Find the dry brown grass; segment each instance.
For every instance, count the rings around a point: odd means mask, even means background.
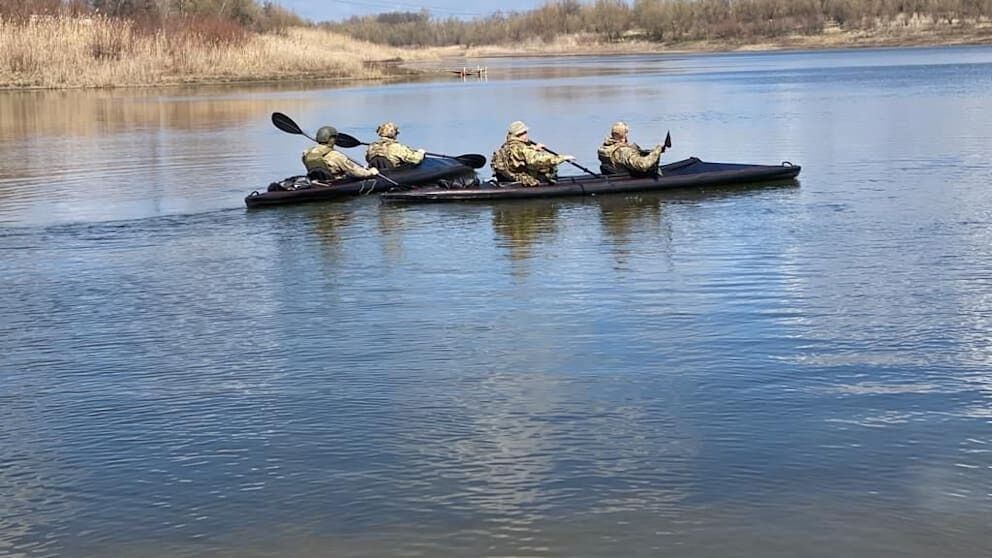
[[[391,59],[414,60],[432,56],[431,52],[405,50],[372,44],[314,28],[292,28],[269,34],[256,34],[237,29],[217,28],[222,24],[194,23],[174,28],[142,29],[132,21],[99,17],[42,16],[20,21],[0,20],[0,87],[37,87],[48,88],[134,86],[200,82],[214,82],[295,78],[382,78],[389,72],[388,68],[371,62]]]
[[[536,38],[510,45],[477,46],[445,51],[437,48],[433,51],[449,57],[458,56],[473,58],[519,56],[556,56],[560,55],[613,54],[734,51],[756,51],[786,49],[811,49],[884,46],[889,47],[935,45],[984,44],[992,43],[992,20],[981,18],[963,23],[959,21],[952,24],[919,18],[899,18],[892,21],[877,21],[872,29],[845,30],[829,24],[822,32],[813,34],[790,34],[774,37],[753,37],[736,39],[702,40],[689,40],[666,42],[646,41],[634,34],[622,41],[610,41],[593,33],[577,33],[557,36],[547,41]],[[424,63],[425,68],[432,66]]]

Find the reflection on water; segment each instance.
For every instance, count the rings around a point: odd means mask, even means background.
[[[654,193],[639,193],[634,195],[614,196],[608,196],[602,197],[598,200],[601,211],[601,221],[605,230],[619,245],[629,242],[631,234],[638,230],[646,228],[658,227],[663,225],[663,216],[662,197]]]
[[[294,111],[308,104],[299,98],[279,99],[277,85],[267,85],[256,94],[250,93],[251,86],[229,87],[215,86],[196,88],[81,90],[4,91],[0,105],[0,139],[72,136],[77,142],[87,137],[97,137],[112,133],[145,132],[152,130],[197,130],[222,128],[242,123],[273,110]],[[293,86],[289,91],[298,93],[300,86]]]
[[[542,238],[554,235],[557,230],[558,200],[550,201],[539,200],[534,202],[503,204],[497,204],[492,210],[492,224],[494,232],[503,239],[512,259],[516,260],[527,259],[532,255],[532,249]]]
[[[354,219],[352,208],[335,204],[329,204],[328,207],[323,207],[318,210],[310,210],[314,220],[314,230],[318,238],[331,250],[338,250],[345,236],[345,232]]]
[[[990,556],[992,349],[990,162],[992,48],[889,51],[492,60],[489,82],[442,81],[342,88],[229,88],[0,94],[0,457],[0,556],[499,556],[724,555],[797,556]],[[673,130],[669,161],[692,155],[720,161],[804,164],[798,182],[582,198],[426,206],[381,205],[375,197],[247,213],[244,195],[298,169],[306,139],[277,132],[267,120],[274,109],[289,113],[309,130],[328,122],[365,140],[382,119],[398,120],[405,141],[443,152],[493,152],[510,120],[525,119],[542,141],[590,166],[610,122],[627,119],[642,144]]]

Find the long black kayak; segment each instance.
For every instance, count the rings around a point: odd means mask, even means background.
[[[254,191],[244,199],[247,207],[252,208],[331,200],[384,191],[397,187],[380,176],[367,179],[352,179],[330,183],[313,180],[309,180],[304,176],[294,176],[269,185],[268,191],[262,192]],[[453,158],[441,157],[427,157],[416,167],[404,167],[383,171],[383,175],[406,187],[411,187],[424,184],[435,184],[440,180],[474,175],[474,170]]]
[[[407,191],[388,191],[381,196],[383,200],[403,202],[429,202],[537,198],[615,193],[728,185],[795,178],[802,171],[800,166],[785,162],[780,165],[760,165],[705,162],[695,157],[661,166],[659,176],[634,177],[627,175],[574,176],[560,177],[555,183],[526,188],[518,183],[498,183],[490,182],[459,188],[424,187]]]

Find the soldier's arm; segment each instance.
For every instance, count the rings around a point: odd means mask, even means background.
[[[527,166],[532,168],[544,170],[552,170],[567,159],[562,156],[551,155],[550,153],[531,148],[524,152]]]
[[[403,162],[413,164],[418,164],[423,161],[425,154],[425,150],[414,150],[402,144],[394,144],[391,148],[396,156]]]
[[[378,175],[378,171],[375,169],[363,167],[355,163],[350,160],[346,159],[343,164],[345,172],[349,175],[356,178],[366,178]]]
[[[626,160],[626,164],[629,168],[638,172],[650,172],[656,168],[661,154],[661,147],[659,146],[643,155],[636,149],[625,150]]]
[[[374,176],[378,174],[378,170],[365,168],[355,163],[343,154],[334,151],[330,151],[325,157],[325,161],[331,169],[338,168],[350,176],[357,178],[366,178]]]

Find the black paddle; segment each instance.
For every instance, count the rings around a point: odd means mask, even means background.
[[[670,132],[668,132],[664,141],[662,144],[663,150],[662,148],[662,153],[672,146]],[[647,155],[652,150],[647,150],[641,149],[641,155]]]
[[[595,173],[583,166],[579,164],[573,160],[569,160],[568,162],[574,166],[594,177],[599,177],[603,175]],[[559,154],[552,150],[542,145],[542,149],[547,152],[555,156],[559,156]],[[531,145],[537,145],[537,143],[532,140],[528,140]]]
[[[284,114],[279,112],[273,112],[271,118],[273,124],[279,129],[290,134],[301,135],[315,142],[318,141],[304,132],[291,118]],[[396,186],[400,186],[400,184],[388,177],[380,173],[371,178],[379,177]],[[362,166],[350,158],[348,159],[359,166]],[[352,137],[345,134],[339,134],[339,138],[342,136]]]
[[[305,133],[291,118],[284,114],[279,112],[273,112],[271,118],[273,124],[279,129],[290,134],[302,135],[315,142],[316,142],[316,139]]]
[[[465,154],[453,157],[448,155],[430,152],[426,152],[427,155],[454,159],[467,166],[474,169],[478,169],[484,167],[487,161],[485,156],[478,154]],[[362,145],[368,146],[369,144],[358,139],[348,134],[339,132],[336,140],[336,144],[344,148],[350,148]]]

